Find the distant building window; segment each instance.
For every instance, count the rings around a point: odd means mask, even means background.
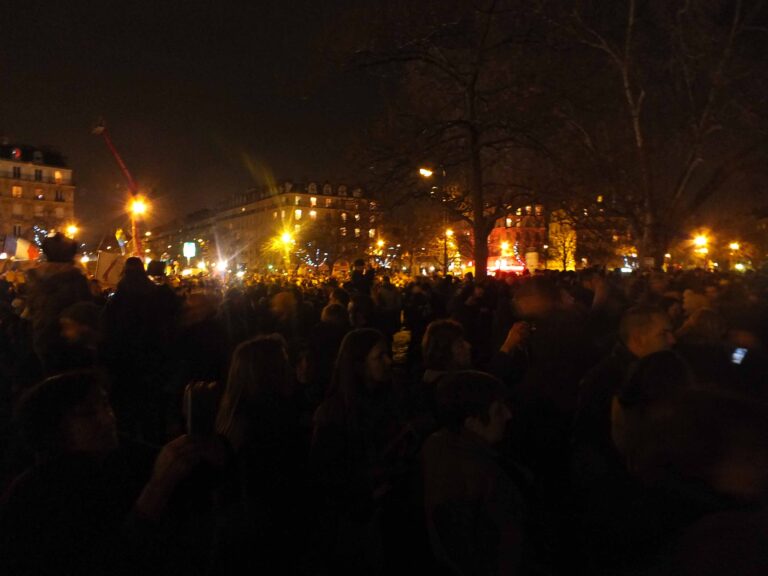
[[[357,214],[355,214],[354,219],[355,217],[355,221],[360,221],[361,217],[359,213]]]
[[[13,178],[17,179],[21,178],[21,168],[17,166],[12,167],[12,172]]]
[[[300,203],[301,198],[298,195],[294,197],[294,204],[299,207]]]
[[[281,219],[285,220],[285,210],[281,210]]]
[[[300,209],[296,209],[294,213],[294,216],[296,220],[300,220],[302,217],[302,210]]]
[[[276,210],[273,214],[273,219],[277,220],[278,213]]]
[[[342,212],[341,214],[341,218],[342,222],[346,222],[347,220],[347,214],[346,212]]]
[[[299,233],[301,229],[301,225],[299,224],[295,224],[294,229],[295,233]]]
[[[317,203],[317,198],[315,197],[311,197],[310,200],[310,206],[312,207],[316,207]]]
[[[374,201],[370,201],[370,208],[371,210],[375,210],[377,207],[376,202]]]
[[[355,237],[358,238],[360,237],[361,231],[359,228],[355,228]]]
[[[42,217],[44,213],[44,206],[38,204],[34,206],[34,215],[37,217]]]
[[[518,208],[515,213],[517,216],[521,216],[522,214],[522,208]]]
[[[511,227],[513,222],[512,219],[513,218],[507,217],[505,221],[505,227],[509,228]]]
[[[603,203],[604,198],[603,197],[602,195],[598,195],[596,200],[598,204]]]
[[[371,228],[368,232],[369,238],[373,239],[374,237],[375,239],[376,232],[375,228]]]
[[[65,201],[64,200],[64,195],[62,190],[58,189],[57,189],[55,193],[55,200],[59,202]]]
[[[38,200],[45,200],[45,196],[43,190],[44,189],[38,188],[36,189],[35,190],[35,198]]]
[[[64,216],[64,208],[62,207],[56,207],[55,210],[55,216],[58,218],[63,218]]]
[[[525,211],[526,215],[531,215],[532,211],[532,207],[530,205],[525,207]]]
[[[15,215],[22,215],[23,213],[23,205],[18,203],[14,203],[12,207],[12,213]]]
[[[539,217],[543,215],[543,206],[541,205],[536,205],[535,208],[535,216]]]
[[[40,169],[35,169],[34,175],[35,181],[42,181],[43,177],[43,171]]]
[[[325,207],[327,208],[331,208],[333,205],[333,199],[331,198],[326,198],[325,201]]]
[[[13,227],[13,235],[16,237],[20,237],[22,233],[22,225],[20,224],[14,224]]]
[[[23,194],[23,190],[21,186],[12,186],[12,197],[15,198],[22,198]]]
[[[342,237],[346,236],[347,232],[347,228],[345,227],[341,227],[340,229],[340,233]]]
[[[369,222],[372,224],[376,223],[375,222],[375,216],[373,215],[372,214],[369,218]]]
[[[338,195],[341,196],[346,196],[347,194],[347,186],[343,185],[340,185],[338,189]]]
[[[56,183],[61,183],[62,181],[62,175],[61,171],[56,170],[54,173],[54,179]]]
[[[313,220],[315,220],[317,215],[317,213],[315,210],[311,210],[309,213],[310,218]]]

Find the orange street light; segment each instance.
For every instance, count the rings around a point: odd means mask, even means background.
[[[430,178],[434,174],[433,170],[430,169],[425,167],[421,167],[420,169],[419,167],[419,173],[422,177],[426,178]]]

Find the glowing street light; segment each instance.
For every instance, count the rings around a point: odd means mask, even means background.
[[[83,265],[87,264],[90,260],[89,256],[87,255],[83,255],[80,260]]]
[[[729,245],[730,250],[735,251],[741,250],[740,249],[740,244],[737,242],[731,242]]]
[[[142,216],[147,213],[148,209],[148,205],[146,201],[142,197],[138,196],[131,200],[129,206],[129,210],[134,217]]]
[[[74,224],[71,224],[67,226],[66,231],[66,235],[71,238],[74,238],[77,234],[79,230],[78,226]]]
[[[127,209],[130,215],[131,221],[131,234],[133,241],[134,255],[138,256],[141,251],[141,241],[138,235],[137,220],[148,212],[149,208],[149,203],[141,196],[137,195],[132,197],[128,205]]]
[[[706,247],[709,241],[708,237],[707,236],[703,234],[698,234],[700,235],[695,236],[693,240],[694,245],[699,248]]]
[[[226,272],[228,264],[226,260],[220,260],[216,265],[216,270],[221,273],[222,273]]]
[[[419,167],[419,173],[422,177],[427,178],[429,178],[433,176],[434,172],[430,169],[425,167],[421,167],[420,169]]]
[[[450,238],[452,237],[454,233],[452,229],[446,229],[445,233],[446,235],[446,237]]]

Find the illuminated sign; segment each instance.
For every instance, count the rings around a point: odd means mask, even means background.
[[[184,257],[188,258],[192,258],[196,256],[196,242],[184,242],[183,247],[183,253]]]

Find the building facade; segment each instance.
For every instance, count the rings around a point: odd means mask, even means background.
[[[49,149],[13,144],[3,140],[0,144],[0,237],[13,236],[31,241],[40,240],[40,235],[56,230],[63,230],[74,221],[74,200],[75,188],[72,177],[72,170],[67,166],[63,156]]]
[[[366,197],[361,188],[313,182],[298,184],[287,181],[276,186],[254,189],[236,196],[217,209],[195,213],[185,219],[153,230],[147,245],[153,257],[184,261],[183,244],[190,241],[196,244],[196,258],[209,264],[225,261],[233,268],[262,271],[303,266],[328,269],[365,255],[379,237],[381,212],[377,202]]]

